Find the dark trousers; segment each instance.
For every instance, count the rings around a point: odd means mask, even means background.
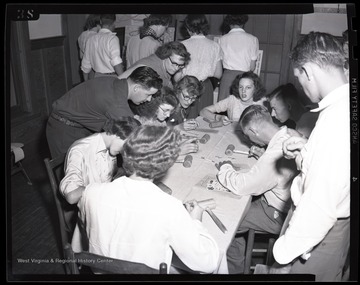
[[[81,127],[75,127],[69,126],[63,123],[56,120],[50,116],[47,123],[46,130],[46,135],[52,159],[67,153],[68,148],[72,145],[72,143],[81,138],[87,137],[93,133],[93,132],[85,128]]]
[[[306,261],[300,258],[296,259],[291,268],[290,274],[314,274],[316,277],[315,281],[325,282],[334,281],[341,281],[344,266],[349,249],[350,243],[350,218],[342,220],[338,220],[325,237],[311,252],[310,258]]]
[[[273,207],[269,206],[261,197],[254,197],[249,209],[240,225],[239,230],[244,231],[250,229],[257,230],[274,234],[279,234],[286,216],[284,213],[280,212]],[[243,274],[245,265],[245,257],[246,241],[244,237],[242,236],[237,237],[235,236],[227,252],[227,258],[229,273],[232,274]]]

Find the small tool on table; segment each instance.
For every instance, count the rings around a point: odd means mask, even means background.
[[[186,155],[184,159],[179,159],[174,162],[177,163],[182,163],[184,167],[188,168],[191,167],[193,159],[192,155]]]
[[[230,156],[234,153],[242,154],[247,155],[249,156],[247,157],[251,157],[252,156],[256,158],[257,160],[258,158],[258,156],[250,151],[246,151],[236,150],[234,145],[230,144],[230,146],[229,144],[225,151],[225,154]]]
[[[215,223],[224,234],[227,230],[226,228],[220,220],[211,210],[216,208],[216,204],[214,199],[212,198],[210,199],[203,200],[201,201],[197,201],[197,204],[201,207],[208,213]]]

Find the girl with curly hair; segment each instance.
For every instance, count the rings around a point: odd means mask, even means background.
[[[135,130],[128,138],[123,147],[122,154],[124,161],[123,165],[126,175],[114,180],[110,183],[95,183],[87,187],[82,199],[78,204],[82,221],[86,222],[86,231],[89,238],[89,252],[135,262],[143,263],[157,270],[161,262],[166,262],[169,274],[174,252],[187,267],[195,271],[210,273],[216,270],[219,260],[219,251],[217,243],[201,223],[203,211],[197,204],[184,206],[182,201],[166,193],[153,183],[153,180],[162,177],[177,159],[179,152],[179,132],[167,126],[158,126],[144,125]]]
[[[251,72],[246,72],[241,75],[237,75],[234,80],[231,86],[231,95],[228,97],[210,106],[206,107],[200,111],[200,115],[205,118],[214,121],[222,121],[224,125],[228,124],[232,121],[238,121],[241,115],[245,108],[251,105],[255,104],[259,104],[264,105],[264,102],[266,102],[265,94],[265,90],[263,86],[259,77],[255,73]],[[226,111],[226,115],[218,113],[222,113]]]

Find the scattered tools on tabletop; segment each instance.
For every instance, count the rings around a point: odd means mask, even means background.
[[[184,158],[183,166],[187,168],[191,167],[193,158],[191,155],[186,155],[185,160]]]
[[[186,155],[184,159],[179,159],[174,162],[177,163],[182,163],[184,167],[188,168],[191,167],[193,159],[192,155]]]
[[[221,127],[223,126],[223,122],[221,121],[214,121],[210,123],[209,124],[210,128],[216,128]]]
[[[227,230],[227,229],[218,217],[214,214],[212,210],[216,208],[216,203],[214,199],[212,198],[204,200],[198,201],[197,200],[197,204],[202,208],[208,213],[215,223],[224,234]]]
[[[210,138],[210,135],[208,134],[207,134],[203,135],[203,137],[198,141],[203,144],[204,144],[208,142]]]
[[[234,145],[230,144],[230,146],[229,144],[225,151],[225,154],[229,156],[233,155],[233,153],[244,154],[244,155],[248,155],[248,157],[253,157],[257,159],[258,159],[258,156],[249,150],[250,151],[246,151],[236,150]]]
[[[249,155],[249,152],[248,151],[244,151],[236,150],[234,145],[231,144],[226,148],[225,153],[227,155],[232,155],[233,153],[237,153],[242,154]]]

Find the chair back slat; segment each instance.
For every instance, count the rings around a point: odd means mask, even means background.
[[[55,202],[57,213],[60,230],[61,240],[62,255],[65,256],[65,245],[70,242],[76,222],[77,212],[77,205],[70,205],[61,194],[59,191],[60,180],[64,177],[64,165],[65,155],[52,159],[46,158],[45,157],[44,161],[47,173],[49,178],[51,189]],[[64,266],[67,272],[69,270],[68,266]]]

